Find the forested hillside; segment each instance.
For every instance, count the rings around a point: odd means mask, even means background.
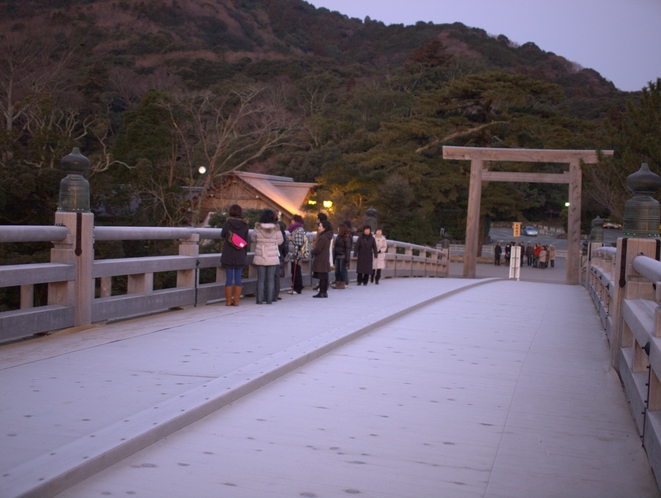
[[[361,221],[366,208],[373,204],[390,237],[418,243],[434,243],[441,225],[456,239],[463,238],[468,181],[467,164],[442,160],[442,145],[545,148],[604,149],[616,147],[617,155],[599,171],[586,171],[586,220],[598,214],[617,216],[626,195],[619,181],[646,159],[654,171],[661,166],[660,138],[628,153],[633,136],[658,131],[659,85],[634,94],[620,92],[599,74],[531,44],[515,45],[503,34],[496,36],[459,24],[385,25],[378,21],[353,19],[297,0],[192,0],[146,1],[124,0],[3,0],[0,9],[0,224],[51,224],[57,204],[60,159],[78,145],[91,161],[90,180],[97,223],[160,225],[198,224],[201,203],[222,174],[237,169],[293,176],[296,181],[318,181],[318,198],[334,201],[331,219]],[[483,189],[483,216],[495,220],[535,220],[558,215],[566,198],[566,186],[492,184]],[[540,164],[531,167],[554,172],[559,166]],[[647,105],[658,116],[645,121]],[[616,191],[607,201],[602,189]],[[198,187],[194,199],[185,187]],[[514,169],[531,165],[494,165]]]

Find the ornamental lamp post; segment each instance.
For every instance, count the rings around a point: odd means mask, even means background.
[[[372,234],[376,232],[377,224],[377,219],[378,211],[371,206],[366,211],[366,217],[367,215],[365,222],[366,225],[370,226]]]
[[[94,280],[92,271],[94,259],[93,241],[94,237],[94,216],[90,209],[90,189],[89,182],[81,175],[90,168],[90,161],[81,154],[79,148],[75,147],[70,154],[60,160],[60,166],[68,175],[61,181],[60,186],[58,210],[55,214],[55,223],[66,226],[71,234],[70,240],[62,244],[57,244],[51,253],[51,261],[76,265],[76,279],[67,284],[72,287],[61,293],[60,297],[54,295],[54,299],[61,299],[56,303],[74,307],[74,326],[86,326],[92,323],[92,307],[94,295]]]
[[[88,213],[90,212],[90,186],[88,181],[82,176],[84,172],[88,170],[90,166],[89,160],[81,154],[78,147],[74,147],[71,153],[60,160],[60,167],[68,174],[65,178],[61,180],[60,185],[58,211]]]
[[[592,243],[603,243],[603,220],[598,216],[592,220],[591,224],[590,241]]]
[[[640,238],[654,238],[659,237],[660,212],[659,203],[652,196],[661,184],[661,177],[650,171],[647,163],[643,163],[638,171],[628,176],[626,182],[627,186],[635,195],[625,203],[623,237]]]

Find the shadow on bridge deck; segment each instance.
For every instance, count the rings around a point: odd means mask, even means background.
[[[616,374],[608,368],[608,344],[588,295],[582,287],[494,280],[430,279],[385,279],[380,284],[331,292],[329,299],[311,299],[309,290],[268,307],[245,298],[238,308],[212,305],[68,333],[0,348],[0,391],[4,401],[0,416],[0,496],[45,496],[80,497],[118,495],[173,497],[336,496],[341,495],[382,496],[660,496]]]

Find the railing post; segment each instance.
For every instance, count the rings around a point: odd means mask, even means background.
[[[179,255],[195,257],[199,256],[199,240],[200,238],[199,234],[192,234],[188,239],[182,239],[179,248]],[[177,287],[195,288],[196,271],[193,269],[188,270],[181,270],[177,271]]]
[[[48,304],[55,304],[65,306],[75,306],[75,281],[67,282],[52,282],[48,284]],[[74,265],[74,236],[70,233],[64,240],[53,242],[53,246],[50,259],[52,263],[58,263]]]
[[[34,307],[34,284],[26,284],[20,286],[20,309],[28,309]]]
[[[144,274],[128,275],[127,289],[127,293],[132,294],[151,294],[153,291],[153,273],[142,273]]]
[[[394,279],[397,275],[396,266],[396,260],[397,256],[396,253],[397,249],[395,243],[391,243],[389,242],[387,247],[386,254],[391,254],[395,256],[390,260],[386,255],[386,268],[389,272],[393,272],[390,274]]]
[[[73,239],[73,263],[76,267],[76,279],[74,289],[75,303],[74,326],[83,326],[91,324],[92,312],[92,305],[94,297],[94,280],[92,276],[92,270],[94,259],[93,241],[94,215],[88,212],[74,212],[56,211],[55,216],[55,223],[65,225],[71,232]]]
[[[407,263],[409,271],[409,277],[413,277],[413,251],[411,247],[406,247],[405,250],[405,255],[407,258]]]
[[[100,280],[100,296],[101,298],[110,297],[112,294],[112,277],[101,277]]]

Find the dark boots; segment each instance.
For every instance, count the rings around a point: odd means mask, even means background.
[[[330,282],[326,279],[327,280],[320,280],[319,287],[319,292],[315,295],[311,297],[315,298],[327,298],[328,296],[327,292],[329,283],[327,282]]]

